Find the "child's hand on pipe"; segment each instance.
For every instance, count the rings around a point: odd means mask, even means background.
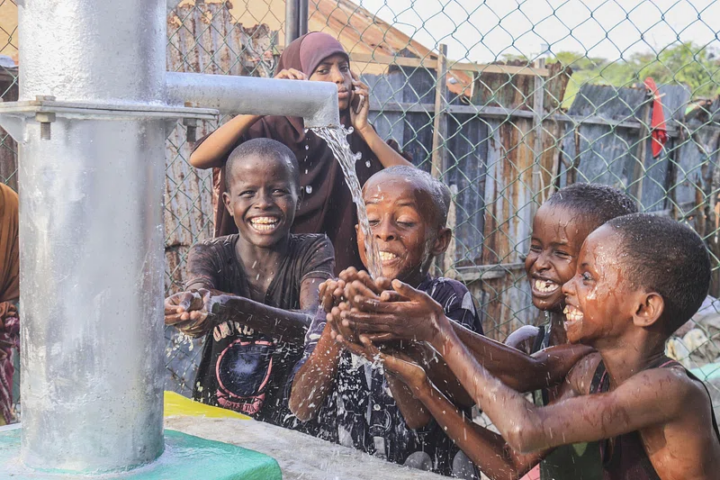
[[[298,70],[290,68],[291,69],[284,69],[277,73],[274,78],[277,79],[300,80],[307,80],[306,75],[302,72]]]

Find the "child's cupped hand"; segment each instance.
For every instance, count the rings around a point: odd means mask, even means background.
[[[187,335],[195,337],[204,335],[209,327],[208,322],[212,292],[206,289],[199,289],[175,294],[165,299],[164,310],[165,320],[165,324],[175,326]]]
[[[345,293],[348,285],[357,282],[365,287],[367,292],[372,292],[373,296],[377,297],[384,290],[391,288],[390,281],[381,277],[374,281],[366,271],[358,271],[355,267],[350,267],[339,273],[339,278],[327,280],[319,285],[319,295],[321,304],[325,312],[331,312],[332,308],[338,305],[347,299]]]
[[[367,336],[372,341],[407,340],[432,342],[441,331],[449,326],[448,321],[441,306],[425,293],[417,290],[398,280],[393,280],[392,285],[393,291],[384,291],[378,296],[369,295],[361,286],[354,283],[346,288],[345,294],[352,308],[340,312],[342,326],[350,331]]]

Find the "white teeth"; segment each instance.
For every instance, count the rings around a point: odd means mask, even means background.
[[[584,319],[584,315],[581,311],[574,307],[567,305],[563,311],[566,317],[566,323],[571,324]]]
[[[380,251],[379,256],[382,262],[394,260],[398,256],[395,254],[390,252]]]
[[[549,280],[544,280],[536,279],[534,282],[534,288],[538,291],[544,293],[548,293],[556,291],[560,286],[556,283]]]
[[[256,217],[249,220],[253,228],[260,231],[269,231],[275,229],[279,223],[279,219],[275,217]]]

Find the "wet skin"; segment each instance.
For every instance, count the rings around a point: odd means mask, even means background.
[[[389,279],[397,279],[415,286],[419,285],[426,276],[433,258],[446,250],[451,236],[450,229],[438,226],[438,209],[431,195],[417,179],[387,174],[381,172],[368,180],[363,189],[363,195],[367,208],[367,214],[374,241],[380,254],[382,276]],[[364,247],[365,237],[363,231],[356,226],[358,245],[361,259],[364,265],[368,264],[366,251]]]
[[[439,334],[432,342],[479,406],[490,418],[515,452],[532,452],[564,444],[598,441],[637,431],[653,466],[663,480],[698,479],[715,479],[720,468],[720,443],[712,429],[710,399],[702,386],[689,378],[682,368],[644,369],[662,354],[667,335],[661,325],[664,303],[660,295],[643,287],[635,287],[622,276],[625,266],[618,248],[620,239],[609,227],[601,227],[587,238],[581,251],[577,274],[564,288],[567,295],[569,340],[592,344],[600,352],[583,358],[567,375],[568,396],[550,406],[538,407],[529,402],[522,394],[506,386],[483,367],[458,339],[440,307],[426,295],[396,281],[393,286],[399,294],[431,311]],[[610,377],[610,392],[589,395],[589,389],[596,367],[602,358]]]
[[[563,322],[564,296],[561,286],[574,276],[578,257],[582,244],[587,236],[596,226],[596,222],[568,208],[546,204],[540,207],[533,220],[533,230],[530,247],[525,262],[526,273],[531,287],[532,300],[535,307],[548,313],[550,320],[550,345],[561,345],[567,343]],[[513,332],[506,340],[506,344],[530,354],[535,344],[539,329],[531,325],[526,325]]]
[[[530,248],[525,261],[525,267],[532,291],[532,300],[535,307],[543,311],[562,312],[564,305],[564,297],[561,286],[574,276],[578,256],[584,240],[595,227],[594,222],[584,221],[577,212],[567,208],[544,205],[539,208],[533,221],[533,229]]]

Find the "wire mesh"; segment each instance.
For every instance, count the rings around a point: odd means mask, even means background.
[[[699,314],[668,341],[668,352],[708,381],[716,408],[720,407],[720,315],[713,297],[720,297],[720,169],[716,168],[720,146],[720,43],[715,19],[720,18],[720,0],[622,0],[509,1],[499,0],[309,0],[309,31],[324,31],[338,38],[350,54],[353,66],[371,88],[371,120],[382,137],[396,140],[419,167],[435,173],[450,186],[454,199],[449,218],[455,237],[437,267],[444,275],[464,281],[479,301],[485,333],[501,341],[520,326],[543,321],[533,306],[523,266],[534,211],[554,190],[575,182],[598,182],[621,188],[634,197],[644,210],[686,221],[705,239],[714,261],[712,296]],[[168,70],[272,77],[284,42],[285,2],[280,0],[182,1],[168,12]],[[213,173],[194,169],[188,163],[190,148],[182,124],[168,138],[166,153],[167,177],[165,196],[166,284],[168,295],[182,287],[186,256],[191,245],[213,235]],[[0,84],[4,101],[17,99],[17,6],[13,0],[0,0],[0,56]],[[190,392],[201,346],[167,331],[168,387],[186,395]],[[0,137],[0,179],[17,189],[16,143],[2,131]],[[668,138],[659,155],[653,155],[652,138],[659,126],[655,114],[660,109],[644,83],[648,76],[656,81]],[[215,129],[216,125],[201,125],[198,136]]]

